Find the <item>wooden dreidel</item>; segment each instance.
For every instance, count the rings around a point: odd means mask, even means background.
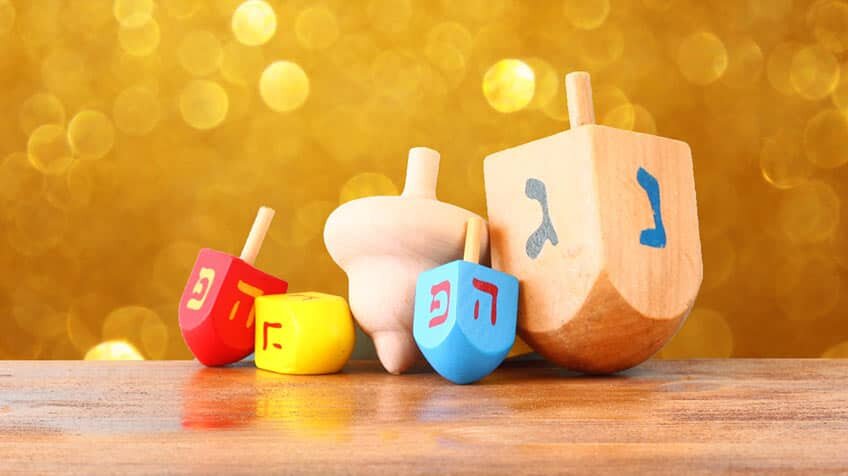
[[[595,125],[588,73],[569,73],[566,84],[571,130],[487,156],[484,167],[493,267],[514,275],[522,282],[518,316],[519,336],[546,358],[566,368],[589,373],[611,373],[635,366],[655,354],[678,329],[693,306],[702,278],[702,260],[690,146],[681,141]]]
[[[284,281],[254,268],[253,264],[272,220],[275,211],[266,207],[261,207],[251,229],[240,258],[210,249],[202,249],[199,253],[180,302],[178,314],[180,328],[186,344],[198,360],[208,366],[223,365],[237,361],[251,354],[254,348],[254,324],[255,318],[254,299],[264,294],[277,294],[286,292],[288,284]]]
[[[325,244],[332,258],[348,274],[350,307],[361,328],[373,339],[379,359],[388,372],[398,374],[408,369],[420,356],[412,335],[412,325],[416,280],[421,272],[460,258],[463,251],[463,225],[474,213],[436,199],[436,185],[440,158],[438,152],[428,148],[418,147],[410,150],[405,185],[401,196],[373,196],[347,202],[334,211],[327,220],[324,232]],[[482,253],[488,257],[488,234],[484,234],[481,246]]]
[[[314,292],[261,296],[256,299],[255,364],[258,368],[285,374],[325,374],[339,372],[348,360],[354,348],[355,336],[353,320],[347,303],[343,297]]]
[[[474,217],[468,221],[467,227],[464,259],[455,261],[420,274],[417,285],[413,329],[415,340],[425,358],[440,375],[457,384],[467,384],[481,379],[497,368],[508,354],[515,341],[518,298],[518,281],[515,277],[478,264],[481,234],[485,227],[481,218]]]

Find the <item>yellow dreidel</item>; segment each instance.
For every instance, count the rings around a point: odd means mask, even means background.
[[[346,300],[342,297],[314,292],[260,296],[255,300],[256,312],[255,364],[258,368],[285,374],[326,374],[340,371],[351,355],[356,340],[352,317]]]

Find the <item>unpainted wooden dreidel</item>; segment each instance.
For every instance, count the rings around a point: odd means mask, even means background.
[[[518,281],[515,277],[478,264],[481,236],[484,225],[482,219],[473,216],[467,224],[464,258],[422,273],[417,282],[413,329],[415,341],[425,358],[440,375],[457,384],[465,384],[477,381],[489,374],[501,364],[515,342],[518,299]]]
[[[471,217],[479,217],[470,211],[436,200],[436,185],[440,158],[438,152],[424,147],[410,149],[404,190],[400,196],[372,196],[344,203],[329,216],[324,229],[325,244],[332,258],[348,274],[350,306],[354,317],[365,332],[373,339],[379,359],[386,370],[398,375],[413,365],[420,355],[412,335],[413,309],[416,281],[420,273],[434,267],[461,258],[463,250],[463,224]],[[488,234],[482,238],[481,251],[488,256]]]
[[[566,368],[589,373],[610,373],[633,367],[656,353],[681,325],[692,308],[702,280],[702,260],[690,146],[681,141],[595,125],[589,75],[580,71],[565,76],[571,130],[492,154],[485,159],[484,170],[493,266],[516,276],[521,282],[518,317],[519,335],[544,357]]]
[[[211,249],[201,249],[180,301],[178,314],[180,328],[186,344],[199,361],[208,366],[224,365],[235,362],[251,354],[254,348],[255,298],[264,294],[276,294],[285,293],[288,286],[287,282],[252,267],[273,218],[274,210],[261,206],[239,258]]]
[[[353,320],[347,303],[343,297],[314,292],[261,296],[256,299],[255,364],[258,368],[284,374],[325,374],[339,372],[348,360],[354,348],[355,336]]]

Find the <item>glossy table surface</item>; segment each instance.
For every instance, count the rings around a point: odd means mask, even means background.
[[[419,473],[544,474],[574,472],[624,474],[644,472],[666,474],[769,472],[773,473],[848,473],[848,360],[701,360],[697,361],[652,361],[615,377],[580,377],[539,362],[510,362],[477,385],[455,386],[427,371],[400,376],[387,375],[373,362],[352,362],[342,374],[326,376],[284,376],[257,370],[248,364],[233,368],[207,369],[193,362],[0,362],[0,473],[26,472],[129,473],[383,473],[398,474]]]

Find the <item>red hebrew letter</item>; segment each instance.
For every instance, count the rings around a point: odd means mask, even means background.
[[[263,333],[263,342],[262,349],[267,351],[268,339],[268,329],[271,328],[279,329],[282,327],[281,323],[274,323],[264,322]],[[281,349],[281,345],[278,343],[273,343],[272,346],[277,349]]]
[[[444,312],[438,316],[432,318],[429,323],[429,327],[432,328],[442,324],[447,320],[449,309],[451,287],[449,281],[446,280],[432,286],[430,291],[432,298],[430,309],[431,312],[436,311],[441,306],[441,301],[436,299],[436,296],[441,292],[446,292],[446,299],[444,305]]]
[[[497,314],[497,303],[498,287],[492,283],[491,283],[474,278],[472,281],[473,286],[477,289],[485,293],[490,295],[492,301],[490,314],[491,322],[493,326],[496,324]],[[479,316],[479,309],[480,301],[475,301],[474,316],[476,320]]]

